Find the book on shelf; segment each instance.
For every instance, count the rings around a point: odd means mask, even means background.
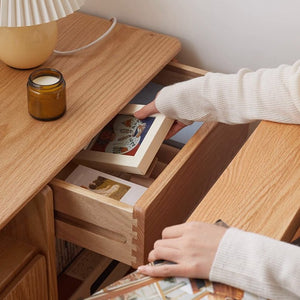
[[[126,203],[133,206],[138,199],[140,198],[147,188],[142,186],[106,173],[84,166],[80,165],[75,168],[75,170],[66,178],[66,182],[68,182],[99,194],[121,202]]]
[[[98,169],[114,170],[144,175],[147,171],[174,121],[169,119],[162,114],[158,113],[141,120],[134,117],[134,112],[142,108],[144,105],[128,104],[125,108],[106,125],[96,136],[85,149],[82,150],[75,158],[75,162],[88,166],[93,166]]]

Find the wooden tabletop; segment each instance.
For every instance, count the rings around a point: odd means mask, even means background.
[[[32,70],[19,70],[13,69],[0,62],[0,187],[0,229],[11,220],[23,206],[43,188],[89,141],[92,137],[108,123],[131,99],[136,94],[180,51],[180,42],[174,38],[121,24],[117,24],[112,33],[103,40],[90,48],[75,54],[65,56],[54,54],[49,59],[42,67],[50,67],[55,68],[62,72],[67,85],[67,112],[61,119],[49,122],[37,121],[30,117],[27,111],[27,95],[26,86],[28,77]],[[84,45],[94,40],[110,27],[111,21],[79,13],[75,13],[59,21],[59,40],[57,50],[70,50]]]
[[[257,128],[231,163],[191,216],[188,221],[197,220],[212,223],[219,219],[231,226],[265,235],[279,240],[290,241],[300,225],[300,125],[288,125],[269,122],[261,122]]]

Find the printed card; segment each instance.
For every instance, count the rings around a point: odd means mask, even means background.
[[[79,165],[66,179],[65,181],[89,190],[99,194],[121,202],[126,203],[133,206],[138,199],[143,195],[147,188],[119,178],[102,172],[94,169]]]

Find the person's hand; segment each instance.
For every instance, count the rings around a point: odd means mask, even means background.
[[[155,100],[153,100],[153,101],[146,105],[142,108],[136,112],[134,114],[135,117],[142,120],[143,119],[144,119],[151,115],[159,112],[156,107],[155,104]],[[186,125],[181,122],[176,120],[173,124],[168,133],[165,139],[169,139],[186,126]]]
[[[153,101],[143,107],[139,110],[134,113],[134,116],[139,119],[144,119],[149,116],[151,115],[159,112],[156,107],[155,104],[155,100],[153,100]]]
[[[164,228],[162,235],[162,239],[155,242],[154,248],[149,254],[148,258],[150,262],[157,260],[164,260],[173,262],[176,264],[148,265],[140,266],[138,269],[139,272],[146,275],[156,277],[164,277],[175,276],[207,279],[221,239],[226,231],[226,228],[220,226],[198,222],[191,222]]]

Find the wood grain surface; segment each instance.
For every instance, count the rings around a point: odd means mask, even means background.
[[[0,278],[0,294],[5,287],[9,282],[15,278],[15,277],[22,269],[32,259],[36,253],[36,249],[32,246],[28,244],[23,243],[19,241],[9,237],[0,233],[0,263],[1,267]]]
[[[7,288],[0,294],[0,298],[4,300],[27,299],[34,300],[49,299],[47,294],[48,294],[45,257],[41,255],[36,255],[36,257],[18,274]]]
[[[15,239],[19,242],[25,243],[35,248],[38,253],[43,254],[46,260],[47,269],[48,277],[47,275],[48,285],[49,299],[57,299],[57,280],[56,267],[55,246],[55,242],[53,202],[53,195],[52,190],[49,186],[45,186],[30,202],[30,203],[23,208],[1,231],[8,236]],[[15,247],[10,247],[10,251],[16,251]],[[0,276],[1,278],[1,271]]]
[[[267,122],[261,122],[258,127],[244,146],[191,216],[188,221],[198,220],[212,223],[219,219],[231,226],[235,226],[242,229],[266,235],[273,238],[290,242],[300,224],[300,125],[289,125]]]
[[[26,86],[28,77],[32,70],[18,70],[11,68],[0,62],[0,188],[0,229],[69,162],[109,120],[127,104],[135,94],[139,92],[180,50],[180,42],[174,38],[121,24],[117,24],[112,33],[103,40],[92,47],[76,54],[62,56],[54,53],[42,67],[52,67],[61,71],[66,81],[67,89],[67,112],[61,119],[50,122],[37,121],[30,117],[27,111],[27,97]],[[59,21],[59,41],[56,49],[63,50],[70,50],[86,44],[94,40],[104,32],[110,25],[110,21],[79,13],[75,13]]]

